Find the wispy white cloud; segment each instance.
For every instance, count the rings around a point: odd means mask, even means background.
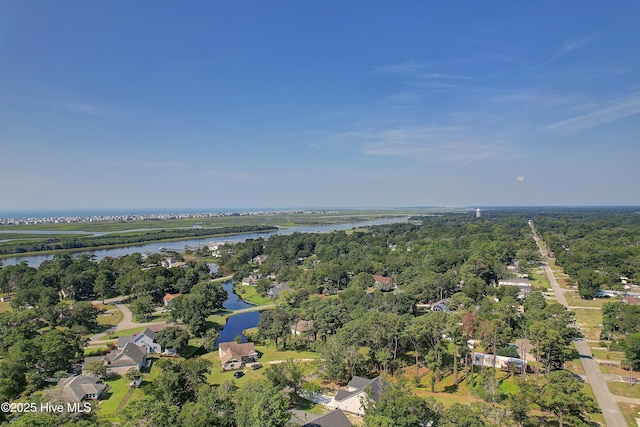
[[[406,61],[399,64],[394,64],[377,67],[373,70],[373,74],[388,75],[400,75],[417,78],[426,79],[464,80],[475,80],[477,78],[465,75],[446,73],[435,71],[442,66],[437,63],[425,61]]]
[[[568,54],[573,51],[585,46],[595,39],[595,35],[591,35],[578,39],[565,41],[561,47],[548,59],[537,66],[539,67],[551,63],[560,59]]]
[[[627,117],[640,113],[640,92],[635,92],[630,95],[603,103],[595,105],[588,113],[555,122],[544,127],[545,130],[557,131],[563,133],[576,133],[580,131],[612,122]]]
[[[360,144],[361,152],[368,156],[403,158],[416,162],[427,163],[461,163],[466,164],[498,157],[513,157],[514,153],[510,149],[503,136],[493,132],[482,135],[474,134],[474,130],[463,126],[398,126],[385,129],[371,129],[346,132],[332,136],[333,140]]]
[[[370,135],[369,141],[364,145],[364,153],[373,156],[402,157],[422,161],[440,163],[471,163],[496,157],[504,152],[504,144],[496,140],[486,141],[481,138],[471,136],[468,129],[452,127],[448,128],[418,127],[416,128],[401,128],[384,131],[377,134]]]

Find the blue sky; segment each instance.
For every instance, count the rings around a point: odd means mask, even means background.
[[[9,0],[0,4],[0,209],[252,207],[341,207],[640,204],[640,2],[545,1],[534,2],[302,1],[186,2],[168,1],[43,1]]]

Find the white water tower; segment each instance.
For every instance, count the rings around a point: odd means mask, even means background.
[[[481,218],[481,210],[478,208],[476,211],[476,218]]]

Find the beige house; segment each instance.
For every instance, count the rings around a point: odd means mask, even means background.
[[[219,344],[219,353],[222,369],[226,371],[227,370],[239,369],[248,364],[257,362],[258,354],[253,343],[246,343],[226,342]]]

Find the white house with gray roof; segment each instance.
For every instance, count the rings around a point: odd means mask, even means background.
[[[157,333],[149,328],[145,328],[141,333],[131,336],[120,337],[118,340],[118,349],[121,350],[125,347],[125,345],[131,342],[140,347],[145,347],[148,353],[162,353],[162,348],[160,344],[155,341]]]
[[[365,388],[369,385],[371,385],[374,400],[378,400],[382,391],[381,377],[377,377],[372,379],[362,378],[364,377],[353,376],[351,380],[347,385],[347,390],[339,390],[335,397],[335,407],[344,411],[363,416],[364,414],[364,410],[361,406],[361,401],[365,396]]]

